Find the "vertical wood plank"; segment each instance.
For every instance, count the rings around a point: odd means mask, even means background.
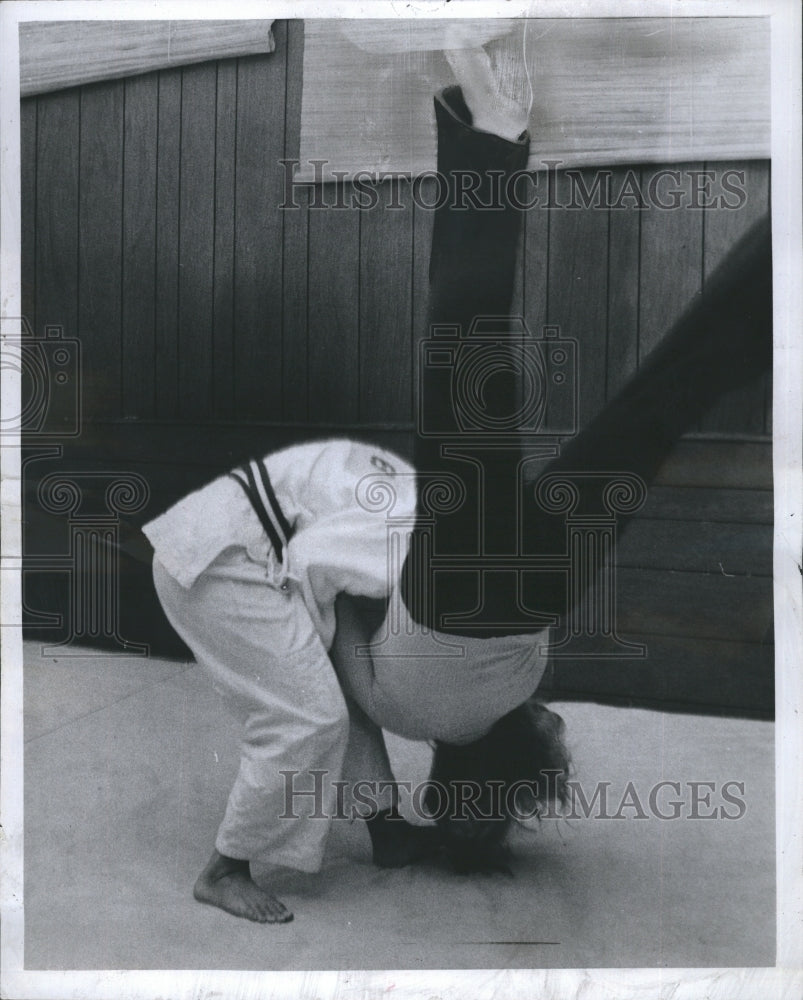
[[[155,375],[157,416],[168,419],[178,417],[178,303],[179,291],[178,278],[181,133],[181,70],[172,70],[159,73],[158,100],[157,200],[156,233],[156,258]]]
[[[526,212],[522,210],[520,214],[520,227],[517,239],[516,260],[514,271],[514,278],[509,312],[511,316],[524,317],[525,305],[525,261],[526,239]]]
[[[37,231],[36,227],[37,129],[38,100],[34,98],[21,101],[20,112],[21,213],[21,298],[22,314],[27,320],[32,330],[36,330],[36,247]]]
[[[123,142],[124,83],[90,85],[81,91],[78,319],[82,346],[85,398],[84,418],[118,418],[122,411],[121,387]]]
[[[351,209],[339,210],[331,206],[335,197],[334,184],[317,188],[318,197],[329,199],[325,207],[309,208],[309,412],[312,422],[333,423],[356,422],[359,411],[359,312],[360,212]]]
[[[765,215],[769,207],[769,170],[766,161],[747,161],[742,163],[725,162],[708,165],[714,176],[711,186],[711,195],[718,203],[704,209],[704,281],[706,281],[739,239],[755,221]],[[701,431],[762,434],[765,426],[765,397],[768,379],[758,376],[754,382],[727,393],[716,402],[701,419]],[[722,191],[723,178],[742,192],[735,195]]]
[[[217,63],[216,125],[214,195],[213,327],[212,364],[212,412],[215,417],[230,419],[234,414],[234,345],[233,336],[234,296],[234,238],[236,117],[233,113],[237,103],[237,62],[228,60]]]
[[[524,212],[522,247],[522,313],[529,332],[534,338],[540,338],[543,334],[543,328],[547,321],[548,293],[550,217],[548,209],[540,203]],[[534,186],[543,185],[546,175],[542,173],[534,177]],[[532,438],[528,438],[524,446],[525,454],[529,452]],[[523,403],[523,383],[520,387],[522,405]]]
[[[361,210],[359,331],[360,393],[358,419],[367,423],[403,422],[411,420],[410,400],[412,375],[410,360],[412,236],[412,191],[409,181],[382,181],[374,187],[379,199],[374,207]],[[391,203],[403,205],[401,209],[387,208]]]
[[[772,370],[765,377],[764,426],[764,433],[771,436],[773,432],[773,383]],[[767,176],[768,198],[767,208],[771,213],[772,187],[771,162],[767,161],[763,166]]]
[[[604,404],[605,396],[608,260],[608,212],[593,207],[570,209],[563,207],[549,208],[550,226],[548,272],[548,323],[560,325],[562,336],[577,339],[577,364],[579,383],[579,427],[585,426]],[[560,172],[556,179],[558,207],[570,204],[572,199],[568,174]],[[593,170],[583,170],[578,172],[587,186],[593,185]]]
[[[549,212],[545,207],[538,205],[524,212],[523,226],[524,236],[522,249],[523,259],[523,293],[522,302],[524,319],[532,336],[540,336],[547,321],[548,295],[549,227]]]
[[[288,206],[282,210],[283,239],[282,338],[282,415],[284,420],[305,422],[308,418],[308,339],[307,316],[307,267],[308,193],[306,188],[291,189],[283,171],[282,203]],[[284,159],[298,159],[300,146],[303,77],[304,22],[300,20],[286,21],[287,42],[285,140]]]
[[[46,324],[62,325],[67,338],[78,336],[78,214],[79,192],[80,91],[73,90],[39,98],[37,150],[36,245],[36,304],[37,332],[42,332]]]
[[[652,207],[642,212],[640,251],[639,307],[639,362],[657,345],[702,286],[702,210],[683,205],[667,210]],[[654,174],[660,169],[673,169],[673,164],[647,168],[642,171],[642,189],[648,188]],[[683,166],[691,169],[702,169],[702,163],[694,163]]]
[[[520,317],[524,320],[525,304],[525,276],[524,272],[526,241],[526,212],[520,211],[520,229],[517,237],[516,260],[514,271],[514,278],[509,313],[511,317]],[[521,408],[523,397],[523,380],[520,372],[517,380],[515,405],[517,409]]]
[[[203,64],[183,69],[182,78],[180,197],[178,356],[179,413],[182,418],[209,418],[212,400],[212,337],[213,321],[214,207],[216,84],[216,64]]]
[[[629,202],[621,208],[610,208],[608,280],[609,285],[607,318],[608,338],[606,372],[606,400],[614,398],[625,382],[636,370],[638,363],[639,309],[639,243],[641,223],[641,210]],[[622,167],[612,171],[611,182],[613,191],[621,191],[626,172]]]
[[[156,305],[156,228],[158,97],[158,78],[155,73],[129,79],[125,83],[123,203],[122,332],[122,415],[129,418],[149,418],[155,416],[155,333],[154,324]]]
[[[434,217],[434,209],[428,206],[434,205],[437,197],[436,181],[431,176],[414,180],[412,286],[411,325],[411,358],[412,384],[411,391],[414,428],[418,429],[420,424],[419,411],[419,343],[429,336],[428,324],[429,308],[429,268]]]
[[[284,129],[286,69],[286,45],[283,25],[277,25],[276,52],[270,56],[240,59],[238,67],[235,237],[235,391],[238,417],[258,419],[281,419],[282,407],[282,213],[279,209],[282,197],[283,173],[280,162],[284,152]]]

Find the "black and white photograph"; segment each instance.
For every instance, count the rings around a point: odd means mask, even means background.
[[[181,4],[6,3],[2,16],[2,619],[2,996],[7,998],[260,996],[561,997],[797,997],[803,988],[801,646],[801,13],[795,2],[569,3]]]

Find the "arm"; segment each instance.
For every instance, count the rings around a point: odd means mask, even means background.
[[[371,782],[377,793],[374,797],[375,810],[365,817],[372,845],[373,860],[379,866],[392,868],[401,867],[432,855],[440,846],[440,834],[436,828],[415,826],[402,819],[398,809],[398,796],[382,730],[370,717],[374,685],[373,665],[369,656],[356,657],[357,646],[367,644],[374,631],[370,626],[371,619],[385,603],[363,598],[356,598],[343,593],[336,600],[337,629],[330,655],[345,695],[350,719],[349,738],[342,775],[352,786],[359,781]],[[379,784],[383,782],[387,784],[380,791]]]
[[[330,656],[345,696],[358,705],[369,719],[374,714],[374,668],[372,660],[366,649],[363,655],[358,655],[358,648],[369,644],[372,631],[369,622],[381,602],[342,593],[336,598],[335,609],[337,628],[330,652]]]
[[[371,720],[369,713],[373,704],[374,671],[370,656],[356,656],[357,647],[368,643],[371,635],[367,622],[365,600],[341,593],[335,601],[337,628],[330,655],[346,699],[350,720],[349,738],[343,770],[344,778],[352,784],[359,781],[393,782],[394,778],[381,728]],[[395,803],[389,789],[380,794],[379,808],[391,808]]]

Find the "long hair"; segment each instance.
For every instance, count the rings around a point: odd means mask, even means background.
[[[565,725],[561,717],[532,698],[496,722],[490,733],[467,745],[436,744],[424,805],[439,826],[446,852],[456,870],[462,872],[507,870],[506,837],[513,822],[541,816],[567,801],[570,757],[564,741]]]

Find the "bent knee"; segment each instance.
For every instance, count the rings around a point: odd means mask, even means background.
[[[347,739],[349,728],[349,716],[345,701],[338,690],[335,697],[330,697],[315,704],[301,701],[296,705],[279,706],[267,697],[263,705],[252,710],[247,721],[248,736],[251,741],[272,742],[281,729],[283,740],[289,744],[300,744],[314,742],[328,745]]]

